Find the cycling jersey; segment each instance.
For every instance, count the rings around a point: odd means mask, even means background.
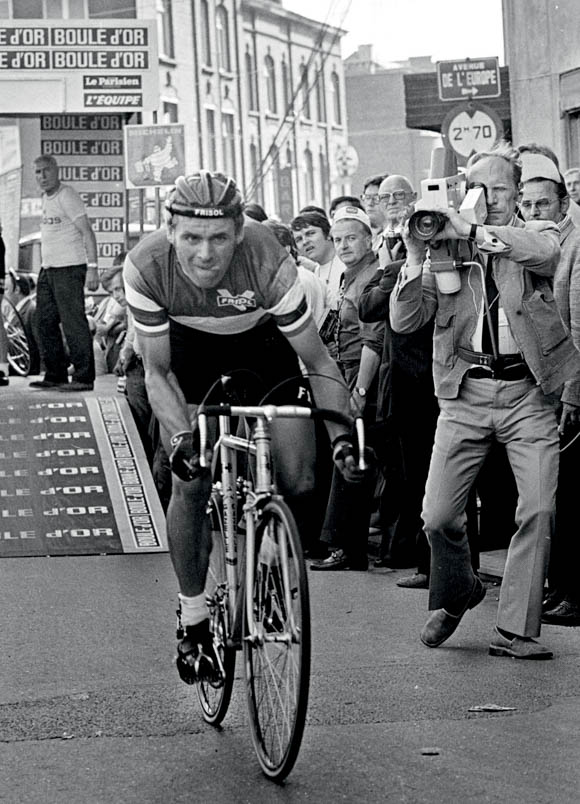
[[[177,259],[175,250],[168,240],[166,230],[160,230],[144,238],[127,256],[124,271],[126,297],[135,320],[135,327],[141,337],[166,336],[170,329],[170,322],[204,332],[219,335],[233,335],[246,332],[272,318],[284,334],[297,334],[307,325],[310,315],[294,262],[272,234],[258,223],[249,220],[244,226],[244,238],[235,250],[229,269],[216,288],[200,289],[184,273]]]

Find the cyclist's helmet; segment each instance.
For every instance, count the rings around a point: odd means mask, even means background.
[[[189,176],[181,176],[177,178],[175,185],[168,194],[165,201],[165,207],[169,216],[180,215],[188,217],[205,219],[220,218],[239,218],[242,214],[244,206],[241,194],[234,180],[220,173],[201,170]]]

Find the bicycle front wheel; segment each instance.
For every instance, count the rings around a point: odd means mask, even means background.
[[[227,582],[221,499],[220,495],[212,494],[209,509],[209,516],[212,533],[212,546],[205,590],[210,616],[210,627],[213,637],[215,651],[223,665],[224,681],[222,685],[216,687],[208,681],[199,681],[196,686],[203,717],[209,723],[216,726],[220,724],[227,713],[233,688],[235,667],[235,650],[228,642],[230,635],[230,615],[228,603],[228,586]]]
[[[19,314],[13,304],[8,299],[3,298],[1,304],[1,313],[4,319],[6,333],[8,340],[8,362],[15,374],[22,376],[26,376],[30,373],[31,364],[30,347],[22,321]]]
[[[295,763],[303,735],[308,701],[311,645],[308,585],[300,540],[293,516],[285,502],[274,499],[265,505],[256,532],[256,551],[252,611],[246,613],[246,629],[244,647],[246,682],[252,739],[262,770],[267,777],[280,782],[288,775]]]

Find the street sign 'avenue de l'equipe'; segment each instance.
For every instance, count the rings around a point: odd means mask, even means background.
[[[496,56],[491,58],[467,59],[463,61],[437,61],[437,71],[439,96],[442,101],[453,101],[474,99],[495,98],[501,95],[499,60]]]

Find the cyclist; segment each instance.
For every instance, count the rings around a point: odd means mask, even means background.
[[[297,356],[301,358],[311,377],[312,392],[319,406],[348,411],[348,394],[337,368],[320,340],[297,277],[295,262],[265,227],[244,217],[242,196],[232,178],[202,170],[187,177],[179,177],[165,198],[166,227],[145,237],[127,256],[124,268],[126,297],[134,318],[142,353],[147,390],[153,412],[160,422],[162,443],[170,456],[173,486],[167,516],[168,546],[180,589],[179,596],[184,637],[178,644],[177,666],[182,680],[192,684],[201,677],[219,683],[218,665],[213,650],[204,590],[212,539],[205,511],[212,486],[208,470],[201,470],[193,429],[196,407],[219,376],[238,368],[249,369],[262,379],[267,390],[285,378],[299,375]],[[304,490],[313,475],[297,462],[297,444],[307,439],[302,421],[277,422],[273,432],[273,448],[281,487],[295,493]],[[333,447],[333,460],[348,479],[360,479],[349,436],[342,426],[329,423],[327,428]]]

